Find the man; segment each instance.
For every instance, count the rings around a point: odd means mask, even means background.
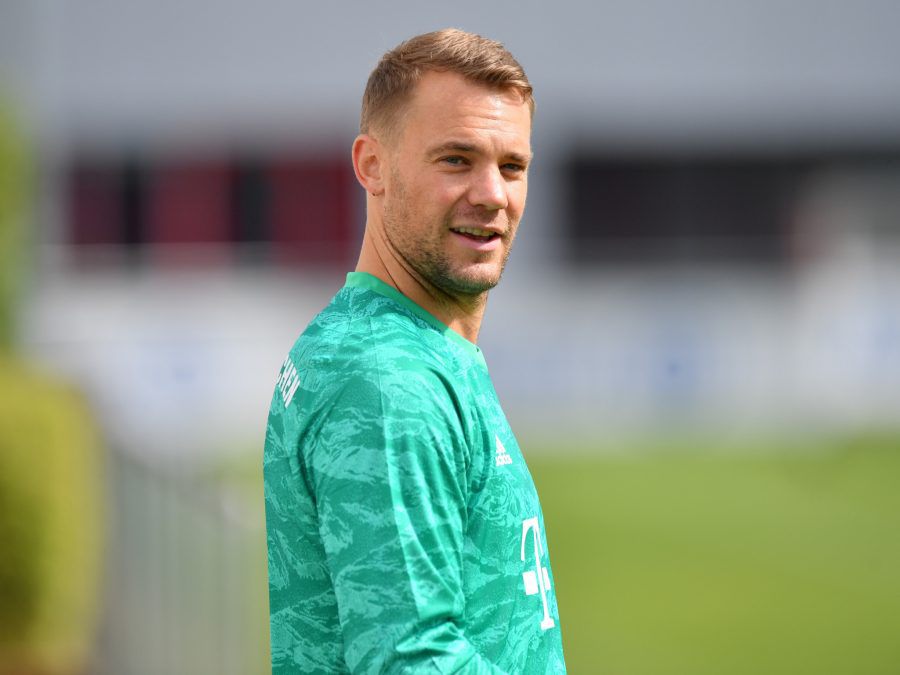
[[[531,88],[520,66],[500,44],[456,29],[416,36],[385,55],[369,78],[363,101],[361,132],[353,144],[352,157],[357,178],[367,193],[367,222],[358,266],[328,307],[309,325],[284,362],[272,403],[264,449],[273,672],[557,673],[565,671],[554,588],[540,507],[528,469],[499,404],[476,342],[489,290],[498,283],[525,205],[533,103]]]

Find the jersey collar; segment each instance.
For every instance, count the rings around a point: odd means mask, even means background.
[[[479,347],[457,333],[426,310],[396,289],[371,274],[364,272],[351,272],[347,274],[346,287],[362,288],[373,291],[392,300],[429,324],[439,331],[447,339],[457,344],[479,361],[484,363],[484,356]]]

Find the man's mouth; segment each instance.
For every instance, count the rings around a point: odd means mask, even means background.
[[[454,227],[450,230],[474,241],[483,242],[488,242],[500,237],[498,233],[488,230],[466,227]]]

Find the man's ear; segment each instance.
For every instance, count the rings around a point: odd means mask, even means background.
[[[378,140],[367,134],[361,134],[356,137],[352,147],[352,160],[355,174],[358,181],[371,196],[378,196],[384,192],[383,173],[385,169],[385,149]]]

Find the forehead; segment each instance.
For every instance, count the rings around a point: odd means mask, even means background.
[[[531,113],[528,104],[517,91],[498,89],[470,81],[458,74],[446,72],[428,72],[418,81],[403,117],[403,139],[417,144],[439,142],[445,136],[451,137],[460,136],[476,140],[480,137],[513,152],[530,153]]]

